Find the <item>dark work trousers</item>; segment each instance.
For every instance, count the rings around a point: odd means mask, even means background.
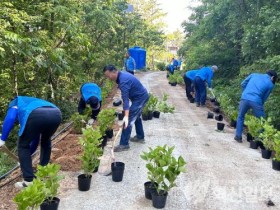
[[[100,102],[100,106],[99,109],[95,110],[92,110],[92,113],[91,118],[95,120],[96,120],[98,115],[101,109],[102,103],[103,102]]]
[[[198,106],[199,105],[205,105],[206,99],[206,88],[205,81],[203,81],[200,77],[196,76],[194,80],[195,94],[195,100]]]
[[[25,128],[23,134],[19,137],[18,144],[18,153],[20,164],[21,169],[23,174],[24,181],[33,181],[34,175],[32,165],[32,161],[30,149],[30,142],[35,138],[41,134],[41,146],[40,161],[40,165],[44,166],[48,164],[50,159],[51,151],[51,137],[55,132],[61,122],[61,113],[59,109],[51,107],[41,107],[36,109],[31,112],[26,123]]]
[[[192,80],[184,75],[184,79],[186,92],[186,95],[189,100],[193,99],[193,97],[191,93],[194,92],[194,89]]]
[[[86,103],[82,97],[81,96],[78,106],[78,110],[79,114],[83,114],[83,110],[84,111],[86,107]],[[99,113],[101,109],[102,105],[102,101],[100,101],[100,105],[99,109],[95,110],[92,110],[91,118],[95,120],[96,120]]]

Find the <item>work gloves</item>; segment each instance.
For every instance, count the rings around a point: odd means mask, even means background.
[[[5,143],[5,141],[4,141],[0,139],[0,149]]]
[[[87,123],[88,125],[92,125],[94,123],[94,119],[89,119]]]
[[[123,121],[122,123],[125,129],[127,128],[128,124],[128,116],[124,116]]]

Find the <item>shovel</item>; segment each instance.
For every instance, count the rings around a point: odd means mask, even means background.
[[[1,147],[0,146],[0,150],[4,152],[10,157],[16,161],[19,162],[19,160],[17,156],[13,153],[4,145]]]
[[[112,160],[115,166],[116,164],[114,152],[115,143],[118,137],[122,131],[124,124],[122,124],[119,129],[119,130],[116,135],[113,141],[111,150],[111,154]]]

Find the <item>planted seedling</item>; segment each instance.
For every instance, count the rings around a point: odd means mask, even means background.
[[[257,141],[258,138],[263,127],[262,128],[262,123],[261,119],[254,116],[251,116],[247,118],[249,119],[244,123],[248,126],[248,130],[250,134],[251,134],[255,141]]]
[[[84,128],[86,126],[88,117],[87,115],[81,115],[78,113],[74,113],[71,117],[71,121],[73,121],[73,129],[75,133],[80,134],[82,133],[82,128]]]
[[[57,164],[49,164],[45,166],[42,166],[38,165],[37,171],[35,175],[37,179],[41,180],[44,183],[45,187],[45,201],[49,203],[51,203],[55,197],[57,197],[58,194],[59,182],[61,180],[65,177],[61,175],[58,175],[59,169],[60,171],[61,166]]]
[[[100,144],[100,139],[102,136],[99,127],[96,127],[96,129],[93,129],[93,127],[89,126],[85,129],[82,129],[83,135],[83,136],[79,138],[79,141],[82,147],[83,152],[81,157],[82,163],[82,168],[84,172],[87,177],[99,166],[99,157],[102,156],[102,148],[100,147],[101,143]]]
[[[167,101],[168,97],[168,95],[164,93],[163,96],[162,100],[158,103],[158,109],[160,112],[167,113],[174,113],[175,107],[171,105],[168,105]]]
[[[106,132],[106,130],[110,130],[114,128],[113,127],[115,122],[116,115],[115,117],[115,109],[111,108],[112,109],[104,109],[99,113],[97,118],[99,127],[100,129],[101,135],[104,136]]]
[[[274,137],[277,132],[277,129],[274,128],[272,124],[271,126],[271,118],[266,119],[268,120],[263,120],[263,131],[261,132],[259,136],[264,145],[266,149],[272,151],[274,146]]]
[[[15,196],[13,200],[17,205],[19,210],[34,210],[36,209],[42,204],[45,199],[45,185],[42,181],[38,179],[34,179],[32,184],[22,190]]]

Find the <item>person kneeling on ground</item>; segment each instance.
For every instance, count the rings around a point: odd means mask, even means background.
[[[141,118],[141,114],[143,109],[149,98],[148,92],[138,79],[132,75],[128,73],[119,71],[112,65],[108,65],[104,67],[103,71],[106,77],[111,80],[116,81],[121,92],[123,103],[123,108],[125,115],[123,120],[123,124],[124,128],[122,132],[120,140],[120,144],[114,148],[114,152],[120,152],[129,149],[129,140],[133,142],[137,142],[144,143],[144,132]],[[130,139],[133,124],[135,124],[136,136]],[[132,103],[129,108],[129,99]]]
[[[239,104],[239,111],[237,121],[235,140],[240,143],[242,142],[242,137],[243,127],[245,116],[249,109],[252,109],[254,116],[259,117],[265,117],[264,104],[273,89],[278,76],[274,70],[268,70],[265,74],[255,73],[250,74],[241,84],[242,89],[243,91],[241,96],[241,100]]]
[[[92,114],[91,117],[92,119],[87,123],[91,124],[96,120],[101,108],[102,104],[102,95],[100,87],[97,84],[93,83],[86,83],[81,86],[80,91],[81,97],[79,102],[78,109],[79,114],[82,114],[86,107],[86,104],[89,104],[92,110]]]
[[[20,129],[18,135],[19,137],[17,146],[18,148],[18,154],[21,170],[23,174],[24,182],[17,182],[14,186],[18,188],[22,188],[32,184],[34,174],[32,166],[31,149],[32,140],[36,139],[41,137],[40,162],[39,164],[43,166],[47,165],[49,163],[51,152],[51,137],[55,132],[61,122],[61,113],[59,109],[53,104],[47,101],[40,99],[32,97],[22,96],[18,96],[13,100],[9,103],[7,114],[4,120],[1,139],[0,142],[0,147],[4,145],[6,140],[16,121],[18,121],[20,125]]]
[[[195,99],[197,107],[201,106],[203,107],[205,106],[206,98],[206,81],[209,89],[211,89],[212,77],[213,79],[214,72],[218,70],[218,67],[215,65],[211,66],[213,67],[204,67],[200,69],[196,75],[194,80],[195,94]]]

